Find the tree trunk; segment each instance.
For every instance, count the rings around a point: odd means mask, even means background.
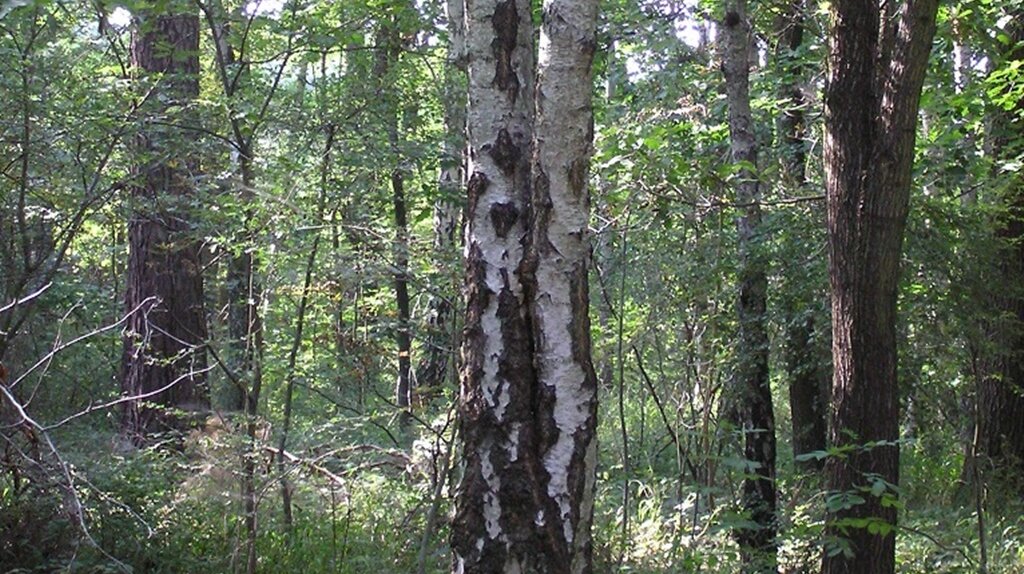
[[[966,482],[973,482],[975,476],[985,476],[995,470],[995,477],[1019,488],[1021,484],[1013,484],[1024,472],[1024,365],[1021,361],[1024,348],[1024,295],[1017,286],[990,295],[988,299],[996,306],[993,324],[990,328],[990,346],[984,349],[979,363],[981,371],[978,386],[974,441],[966,459],[963,475]],[[1024,177],[1019,172],[1007,173],[1003,200],[1006,210],[996,225],[996,234],[1004,243],[1006,251],[997,274],[1002,280],[994,283],[1001,287],[1010,285],[1020,286],[1024,277]],[[1024,150],[1019,119],[1024,112],[1024,101],[1018,101],[1012,110],[996,109],[992,123],[992,148],[998,160],[1011,161]],[[1010,37],[1009,49],[1000,59],[1001,66],[1024,60],[1024,10],[1011,10],[1007,32]]]
[[[590,61],[595,47],[596,2],[546,1],[544,7],[538,89],[534,98],[531,4],[522,0],[490,1],[467,4],[467,41],[469,60],[469,100],[468,117],[471,178],[468,183],[467,242],[467,300],[460,407],[465,467],[452,526],[453,573],[592,573],[590,532],[595,465],[596,379],[590,360],[587,272],[587,174],[592,133]],[[531,155],[536,146],[531,210]],[[534,104],[538,120],[534,133]]]
[[[540,36],[532,199],[532,237],[528,265],[536,283],[529,288],[537,382],[535,426],[538,433],[538,447],[548,479],[545,495],[558,506],[553,522],[560,527],[562,538],[550,541],[560,555],[564,544],[566,573],[593,572],[591,533],[597,453],[597,377],[592,363],[589,312],[589,198],[588,179],[593,136],[592,79],[591,65],[596,47],[595,35],[598,6],[597,0],[544,0]],[[548,572],[562,572],[558,567]]]
[[[466,243],[466,308],[459,408],[464,466],[462,479],[457,491],[451,531],[454,574],[482,574],[538,571],[546,561],[542,547],[554,522],[547,520],[543,529],[534,524],[542,467],[534,448],[538,438],[532,424],[535,377],[526,297],[521,269],[526,241],[534,111],[533,30],[529,1],[521,0],[479,0],[465,4],[469,102],[467,112],[469,167]]]
[[[821,345],[817,342],[815,314],[809,301],[817,300],[819,292],[815,285],[806,296],[806,274],[790,269],[786,274],[787,284],[782,295],[786,323],[784,353],[789,385],[789,403],[792,425],[794,457],[826,448],[827,371],[818,357]],[[802,87],[803,66],[797,53],[803,44],[805,12],[805,0],[791,0],[776,18],[775,31],[778,42],[775,52],[781,80],[779,95],[785,106],[777,123],[776,145],[782,170],[782,184],[787,191],[804,192],[807,186],[806,164],[807,156],[805,101]],[[797,464],[809,471],[821,470],[823,460],[813,458]]]
[[[895,488],[898,483],[898,414],[896,332],[896,310],[899,261],[908,209],[918,104],[935,28],[937,0],[908,0],[895,18],[883,18],[877,0],[838,0],[832,4],[828,62],[830,70],[825,98],[825,136],[824,156],[828,202],[828,235],[834,362],[830,440],[834,447],[849,448],[848,456],[830,458],[826,465],[827,482],[833,497],[846,497],[842,508],[828,515],[825,535],[832,540],[845,540],[844,552],[827,552],[823,562],[823,573],[893,573],[895,566]]]
[[[744,454],[750,468],[743,481],[742,507],[754,525],[736,530],[745,573],[777,572],[777,533],[775,473],[776,448],[773,405],[769,380],[768,352],[769,344],[766,326],[767,286],[766,263],[758,245],[761,240],[760,187],[757,170],[757,144],[754,137],[749,92],[749,63],[751,31],[744,0],[727,0],[723,30],[724,40],[723,68],[728,103],[732,161],[736,164],[736,202],[742,206],[737,225],[740,259],[738,271],[739,295],[737,306],[739,317],[739,334],[735,380],[736,397],[740,404],[740,419],[744,440]]]
[[[198,161],[182,149],[180,134],[151,120],[186,116],[199,91],[198,15],[188,13],[188,4],[171,4],[163,14],[140,13],[132,38],[132,64],[140,78],[158,82],[142,106],[145,125],[135,139],[132,194],[133,212],[129,227],[130,248],[125,301],[129,316],[124,339],[122,393],[130,398],[165,389],[154,396],[147,396],[144,401],[182,410],[204,410],[209,408],[209,395],[206,383],[204,350],[207,334],[199,244],[193,237],[189,211]],[[135,440],[163,427],[176,426],[176,416],[158,409],[144,407],[140,399],[124,402],[121,430]]]
[[[407,410],[411,405],[412,380],[411,373],[411,311],[408,287],[409,237],[405,188],[405,175],[401,167],[395,166],[389,173],[395,228],[393,246],[394,265],[393,280],[397,314],[397,326],[395,333],[398,362],[398,374],[395,387],[395,403],[403,412],[400,419],[403,426],[409,421]],[[378,25],[376,36],[377,45],[373,69],[374,76],[378,82],[377,89],[391,157],[397,164],[400,158],[399,139],[400,103],[395,79],[389,76],[400,55],[403,46],[395,16],[386,15]]]

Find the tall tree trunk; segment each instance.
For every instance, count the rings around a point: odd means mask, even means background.
[[[193,226],[189,212],[198,161],[185,150],[179,134],[166,126],[166,116],[185,117],[199,92],[198,14],[192,14],[189,3],[170,3],[164,13],[140,12],[132,38],[132,63],[140,78],[157,82],[143,105],[145,125],[135,139],[132,194],[133,212],[129,227],[130,252],[127,270],[126,309],[130,313],[124,339],[122,393],[126,396],[137,396],[165,389],[155,396],[146,396],[145,401],[183,410],[206,410],[209,406],[204,347],[207,336],[199,246],[191,235]],[[136,440],[163,426],[174,426],[175,417],[160,410],[144,407],[141,400],[124,402],[121,430]]]
[[[1024,176],[1016,172],[1006,174],[1005,195],[1001,198],[1005,206],[1005,211],[996,225],[996,235],[1005,242],[1005,250],[995,284],[1000,286],[1015,285],[987,297],[996,306],[993,324],[990,328],[990,346],[983,351],[980,364],[974,440],[965,463],[963,477],[967,483],[994,470],[1000,480],[1019,480],[1024,470],[1024,329],[1024,297],[1020,289],[1024,275]],[[1011,111],[996,107],[992,120],[992,147],[997,161],[1011,161],[1024,151],[1024,132],[1019,121],[1024,113],[1024,101],[1018,101]],[[1006,31],[1010,37],[1009,50],[999,58],[1000,66],[1024,60],[1024,9],[1009,10],[1010,20]]]
[[[751,50],[751,31],[744,0],[727,0],[723,30],[725,51],[722,66],[725,78],[729,117],[732,161],[738,166],[736,177],[736,202],[742,206],[737,225],[740,260],[738,271],[739,297],[737,304],[739,325],[735,387],[744,439],[744,455],[752,468],[743,481],[742,507],[754,525],[735,531],[746,573],[777,572],[777,533],[775,473],[776,445],[768,360],[769,345],[766,324],[767,288],[766,262],[758,247],[761,237],[760,185],[757,170],[757,145],[754,134],[749,91],[749,57]]]
[[[411,312],[408,286],[409,280],[409,236],[405,187],[405,175],[401,166],[395,166],[389,173],[395,229],[393,245],[394,267],[393,282],[397,312],[397,326],[395,333],[398,362],[398,373],[395,389],[395,403],[401,409],[409,409],[411,405],[412,379],[411,360]],[[386,15],[378,25],[376,36],[377,45],[373,69],[374,76],[379,83],[377,87],[379,102],[382,107],[381,116],[385,118],[385,128],[391,157],[398,164],[401,152],[399,132],[400,102],[397,84],[391,75],[403,47],[397,20],[394,15]],[[403,412],[400,420],[404,426],[408,421],[407,412]]]
[[[850,447],[848,456],[830,458],[826,465],[827,484],[833,496],[852,497],[826,520],[826,536],[848,541],[848,552],[827,552],[823,560],[823,573],[893,573],[894,567],[896,507],[892,502],[898,482],[898,422],[896,311],[899,262],[908,209],[918,104],[935,28],[937,0],[907,0],[893,18],[884,18],[878,0],[837,0],[832,3],[828,62],[830,70],[825,98],[825,137],[824,156],[828,202],[828,235],[834,362],[830,440],[834,447]]]
[[[471,170],[467,219],[467,305],[460,405],[465,472],[456,497],[456,512],[452,527],[453,571],[461,573],[592,573],[591,523],[596,452],[596,379],[590,359],[587,270],[587,177],[592,130],[590,62],[595,48],[596,2],[545,1],[538,89],[534,94],[531,4],[522,0],[490,1],[467,4],[467,41],[469,60],[469,139]],[[534,150],[532,205],[530,159]],[[538,119],[534,133],[534,103]]]
[[[456,498],[451,533],[454,574],[534,572],[546,561],[542,548],[554,528],[554,510],[542,514],[543,528],[534,523],[538,510],[534,494],[540,491],[542,465],[534,449],[538,437],[532,423],[536,385],[526,295],[521,270],[527,233],[534,112],[533,37],[530,3],[525,0],[478,0],[466,3],[466,30],[469,102],[467,112],[469,160],[468,200],[466,218],[466,313],[464,326],[459,409],[464,467]]]
[[[789,390],[789,405],[791,414],[794,456],[824,450],[826,446],[827,371],[820,360],[816,332],[817,328],[813,308],[807,301],[817,299],[819,291],[813,287],[809,298],[799,292],[808,290],[802,283],[806,281],[806,275],[795,269],[787,273],[786,291],[783,295],[786,327],[784,351]],[[805,14],[805,0],[790,0],[776,18],[775,29],[777,40],[775,55],[782,81],[778,92],[784,108],[777,124],[776,146],[781,160],[783,186],[790,191],[805,192],[807,185],[806,164],[807,160],[806,123],[804,108],[806,104],[802,86],[803,67],[798,52],[803,43]],[[800,464],[807,470],[819,470],[823,464],[821,459],[812,458]]]
[[[566,573],[593,572],[591,528],[597,455],[597,377],[592,363],[589,309],[589,170],[593,136],[592,83],[591,65],[596,48],[596,26],[598,6],[597,0],[545,0],[543,6],[536,99],[535,157],[532,196],[532,236],[528,264],[535,282],[529,289],[537,381],[535,422],[543,465],[549,477],[545,495],[557,504],[555,524],[559,524],[563,539],[550,541],[561,553],[564,544]],[[547,572],[563,571],[555,567]]]

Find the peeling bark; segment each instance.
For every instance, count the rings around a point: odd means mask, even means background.
[[[533,197],[534,214],[530,257],[535,283],[531,304],[540,405],[551,405],[537,422],[544,467],[551,479],[547,486],[547,496],[557,503],[568,558],[569,572],[592,572],[591,527],[596,456],[597,379],[591,359],[588,276],[589,260],[589,196],[587,185],[593,130],[591,62],[596,48],[595,39],[597,1],[548,0],[544,3],[538,72],[537,115]]]
[[[527,238],[531,142],[533,131],[533,31],[528,1],[520,0],[484,1],[466,3],[466,30],[469,101],[467,115],[470,178],[467,185],[466,242],[466,306],[461,373],[460,410],[464,471],[458,490],[452,530],[453,573],[536,572],[543,564],[542,541],[534,522],[541,467],[537,458],[533,425],[535,379],[524,278],[520,272]]]
[[[532,29],[529,3],[522,0],[471,2],[467,5],[470,104],[468,117],[471,176],[467,188],[467,301],[460,406],[465,466],[452,527],[453,573],[592,573],[591,523],[596,452],[596,379],[590,357],[587,279],[588,254],[586,177],[593,129],[590,94],[597,3],[552,1],[544,3],[538,86],[534,94]]]

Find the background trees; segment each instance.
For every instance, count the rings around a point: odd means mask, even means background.
[[[917,137],[903,147],[906,230],[901,253],[887,251],[888,282],[866,281],[848,301],[874,292],[895,322],[886,337],[870,337],[892,361],[878,399],[900,410],[877,437],[862,429],[825,444],[820,407],[847,409],[817,392],[832,372],[825,171],[823,124],[842,109],[874,127],[882,110],[848,89],[856,107],[839,106],[825,75],[831,19],[802,2],[748,2],[742,23],[749,53],[730,60],[731,78],[748,74],[749,120],[743,136],[758,150],[756,163],[733,154],[725,54],[728,10],[722,3],[602,1],[594,43],[568,41],[568,59],[537,60],[516,43],[493,43],[495,21],[478,13],[472,90],[474,171],[488,174],[489,187],[470,197],[455,168],[462,164],[460,104],[471,93],[461,75],[460,2],[209,1],[186,6],[199,17],[195,91],[182,106],[140,96],[173,85],[164,73],[136,75],[130,62],[133,20],[172,4],[38,1],[0,7],[0,187],[0,357],[6,371],[0,410],[0,563],[9,568],[195,571],[450,571],[449,540],[470,557],[480,534],[496,527],[455,495],[485,497],[491,488],[468,489],[466,481],[501,478],[502,530],[524,536],[493,545],[542,561],[569,548],[536,539],[535,510],[544,505],[573,529],[585,530],[588,457],[553,457],[568,445],[580,456],[597,436],[591,549],[574,535],[574,555],[592,557],[594,572],[741,571],[759,518],[743,486],[771,485],[747,439],[771,437],[735,423],[735,384],[756,364],[762,400],[772,399],[777,442],[775,540],[779,571],[816,571],[824,554],[837,569],[855,563],[865,544],[886,543],[900,572],[1012,571],[1018,567],[1021,515],[1014,477],[1008,437],[989,397],[1011,389],[1016,339],[1014,269],[1020,78],[1016,3],[958,2],[938,8],[930,58],[911,70],[925,74],[920,102],[899,109]],[[131,445],[114,440],[125,404],[152,407],[121,385],[129,263],[146,252],[130,247],[129,221],[143,213],[147,169],[168,159],[185,174],[188,194],[160,206],[189,217],[174,245],[194,249],[202,274],[206,336],[186,342],[206,349],[211,408],[192,414],[193,426]],[[478,330],[473,313],[495,322],[501,290],[486,303],[470,290],[469,315],[457,288],[463,245],[492,245],[511,210],[489,206],[499,193],[518,213],[506,232],[507,262],[497,250],[479,253],[507,269],[516,309],[507,340],[527,351],[512,365],[494,358],[494,324]],[[534,430],[532,459],[504,457],[511,437],[483,396],[463,396],[461,438],[455,436],[455,348],[475,349],[486,336],[481,385],[499,371],[535,382],[506,406]],[[555,432],[542,407],[558,400],[544,377],[564,371],[580,382],[579,432]],[[517,11],[517,40],[544,28],[552,51],[568,13],[519,0],[488,5]],[[585,141],[587,93],[593,96],[594,134],[589,224],[579,222],[583,201],[558,190],[579,188],[586,151],[568,143]],[[547,502],[532,495],[557,458],[585,471]],[[407,332],[409,384],[428,382],[437,391],[412,394],[401,418],[395,392]],[[900,444],[898,498],[892,475],[866,475],[853,465],[894,454]],[[912,131],[869,128],[873,138],[843,140],[865,154]],[[143,152],[134,136],[158,126],[174,154]],[[850,470],[851,484],[822,484],[816,465]],[[752,276],[764,287],[763,312],[740,294]],[[593,320],[569,320],[545,307],[578,310],[589,297]],[[518,147],[513,191],[498,162]],[[585,354],[588,332],[597,378],[584,361],[550,358]],[[593,46],[593,90],[579,71]],[[494,84],[496,56],[516,52]],[[397,302],[395,278],[406,283],[407,314]],[[755,342],[744,308],[764,323]],[[592,273],[583,282],[579,263],[589,248]],[[755,222],[756,234],[737,234],[736,221]],[[873,178],[889,172],[881,161],[866,165]],[[394,173],[401,174],[403,201],[395,203]],[[863,453],[855,448],[871,438],[886,441]],[[515,69],[516,115],[507,107]],[[503,126],[515,147],[496,146]],[[592,387],[600,404],[592,429]],[[141,364],[154,369],[176,367],[160,360]],[[874,58],[861,71],[878,76]]]

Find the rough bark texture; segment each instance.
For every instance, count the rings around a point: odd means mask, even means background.
[[[825,409],[828,399],[828,374],[819,357],[819,345],[817,341],[815,315],[803,292],[807,292],[806,276],[798,270],[791,270],[786,274],[787,283],[784,303],[786,322],[784,354],[789,388],[789,403],[793,432],[793,456],[826,449],[826,424]],[[803,192],[807,186],[807,153],[805,108],[806,104],[802,85],[803,67],[797,53],[803,44],[805,13],[805,0],[793,0],[784,5],[774,24],[777,41],[775,56],[781,79],[778,95],[785,105],[777,124],[776,146],[780,157],[783,177],[782,182],[787,191]],[[813,458],[798,464],[810,471],[819,470],[823,464],[822,460]],[[817,290],[812,288],[812,299],[817,296]]]
[[[535,379],[526,295],[520,270],[527,238],[531,142],[533,131],[533,32],[528,1],[520,0],[470,0],[466,4],[469,103],[467,113],[470,170],[466,234],[466,310],[461,371],[460,410],[464,468],[452,524],[453,573],[535,572],[544,565],[545,528],[534,524],[536,503],[534,494],[545,479],[535,450],[536,434],[533,425]]]
[[[132,63],[139,77],[156,84],[143,106],[145,122],[135,139],[132,194],[133,211],[129,226],[129,260],[127,269],[126,308],[130,315],[124,334],[122,394],[132,396],[168,389],[145,400],[166,407],[188,410],[206,410],[209,406],[203,347],[207,337],[199,247],[193,236],[189,213],[197,162],[182,144],[180,132],[148,121],[160,119],[162,123],[185,114],[199,93],[198,15],[183,13],[154,14],[142,12],[132,36]],[[160,409],[146,407],[140,400],[124,402],[122,430],[135,440],[152,431],[175,425],[176,417]]]
[[[968,482],[973,480],[976,471],[970,465],[977,465],[978,477],[994,471],[1002,479],[1019,480],[1024,470],[1024,331],[1024,298],[1018,287],[1003,290],[988,298],[996,307],[996,319],[990,330],[991,351],[980,359],[982,371],[978,389],[974,444],[966,461],[963,476]],[[1005,241],[1006,249],[998,275],[1002,280],[999,284],[1020,286],[1024,277],[1024,177],[1019,173],[1008,174],[1004,198],[1006,209],[996,227],[996,235]],[[997,158],[1008,161],[1019,156],[1024,149],[1024,134],[1019,119],[1024,113],[1024,102],[1019,102],[1013,110],[995,110],[992,125],[993,138],[992,146]],[[1024,10],[1013,10],[1007,31],[1011,39],[1011,49],[1001,57],[1001,64],[1024,60]]]
[[[768,361],[769,345],[766,324],[767,289],[766,261],[758,254],[761,229],[760,190],[757,169],[757,144],[754,137],[749,92],[749,60],[751,37],[745,0],[727,0],[725,20],[722,29],[724,38],[723,71],[726,82],[732,161],[740,166],[735,176],[736,202],[742,206],[737,222],[740,261],[738,269],[739,299],[737,305],[739,317],[739,338],[736,351],[737,361],[734,382],[744,440],[744,455],[750,467],[743,481],[742,507],[754,525],[736,530],[745,572],[777,572],[777,533],[775,473],[776,448],[773,405],[770,386]]]
[[[587,177],[592,129],[590,105],[590,61],[594,52],[595,2],[545,2],[541,37],[540,92],[535,101],[530,4],[524,0],[467,1],[470,171],[467,220],[467,301],[460,403],[465,468],[452,525],[453,573],[591,573],[590,531],[595,458],[596,380],[591,364],[587,304]],[[532,178],[535,213],[531,211],[531,163],[534,147],[538,150]],[[534,101],[539,119],[534,133]]]
[[[898,408],[896,356],[896,311],[899,262],[908,207],[918,104],[935,27],[937,0],[908,0],[893,18],[883,19],[877,0],[838,0],[832,4],[828,64],[830,69],[825,99],[825,134],[824,156],[828,202],[829,262],[832,299],[834,367],[830,440],[834,446],[851,446],[848,458],[832,457],[825,466],[831,495],[862,494],[879,480],[898,485]],[[852,555],[840,552],[823,558],[823,573],[867,573],[894,573],[894,531],[883,528],[884,534],[874,534],[856,521],[873,520],[895,525],[895,506],[883,504],[884,497],[864,495],[865,501],[829,515],[825,535],[847,540]],[[886,487],[885,498],[896,494]]]
[[[551,542],[565,548],[567,572],[592,572],[592,542],[590,531],[592,517],[596,461],[597,379],[591,359],[588,276],[589,258],[589,192],[587,184],[593,135],[591,64],[595,50],[597,0],[549,0],[544,2],[539,49],[535,159],[533,174],[533,225],[529,265],[533,268],[535,288],[531,290],[531,309],[538,383],[536,428],[545,471],[550,478],[545,495],[557,505],[556,518],[546,518],[560,525],[562,539]]]

